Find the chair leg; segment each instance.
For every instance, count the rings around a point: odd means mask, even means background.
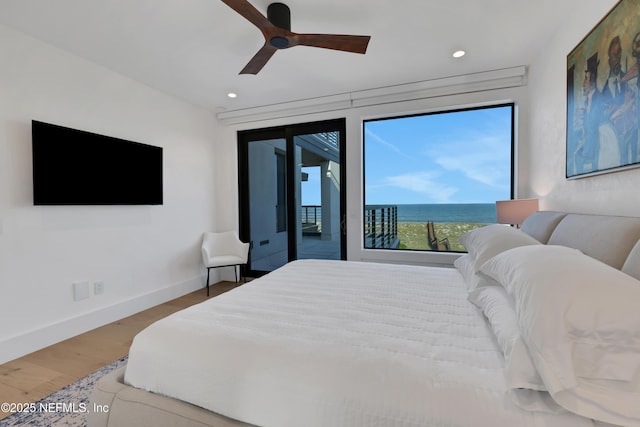
[[[206,286],[207,292],[207,296],[209,296],[209,278],[210,268],[207,268],[207,277]]]
[[[238,282],[238,278],[237,269],[238,266],[234,266],[235,281],[236,283]]]

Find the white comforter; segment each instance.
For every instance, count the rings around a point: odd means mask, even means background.
[[[300,427],[378,426],[382,427],[439,426],[535,426],[554,427],[593,426],[591,421],[569,413],[558,415],[523,411],[512,404],[505,391],[502,357],[480,312],[468,300],[462,277],[453,269],[336,261],[303,260],[293,262],[276,271],[227,293],[158,321],[140,333],[132,343],[125,380],[130,385],[183,400],[238,420],[261,426]]]

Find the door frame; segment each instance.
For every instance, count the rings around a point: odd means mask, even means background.
[[[297,202],[295,198],[295,173],[289,173],[295,170],[295,136],[326,132],[339,131],[340,190],[340,258],[346,261],[347,248],[346,227],[346,118],[328,120],[249,130],[237,131],[238,157],[238,190],[239,222],[239,236],[242,241],[251,242],[249,178],[249,142],[274,139],[284,139],[286,143],[287,232],[288,250],[288,262],[296,260],[297,240],[297,233],[296,214]],[[252,277],[257,277],[263,275],[264,271],[254,270],[249,259],[246,274]]]

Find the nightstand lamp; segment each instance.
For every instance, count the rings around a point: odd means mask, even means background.
[[[510,224],[519,227],[529,215],[537,211],[538,209],[538,199],[530,198],[532,199],[519,199],[496,201],[497,222],[501,224]]]

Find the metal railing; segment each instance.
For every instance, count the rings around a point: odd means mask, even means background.
[[[365,248],[395,248],[399,245],[397,221],[397,206],[393,205],[365,205],[364,229],[365,239],[364,244]]]
[[[317,233],[321,232],[322,216],[322,211],[321,206],[317,205],[308,205],[304,206],[301,206],[301,224],[303,233]]]

